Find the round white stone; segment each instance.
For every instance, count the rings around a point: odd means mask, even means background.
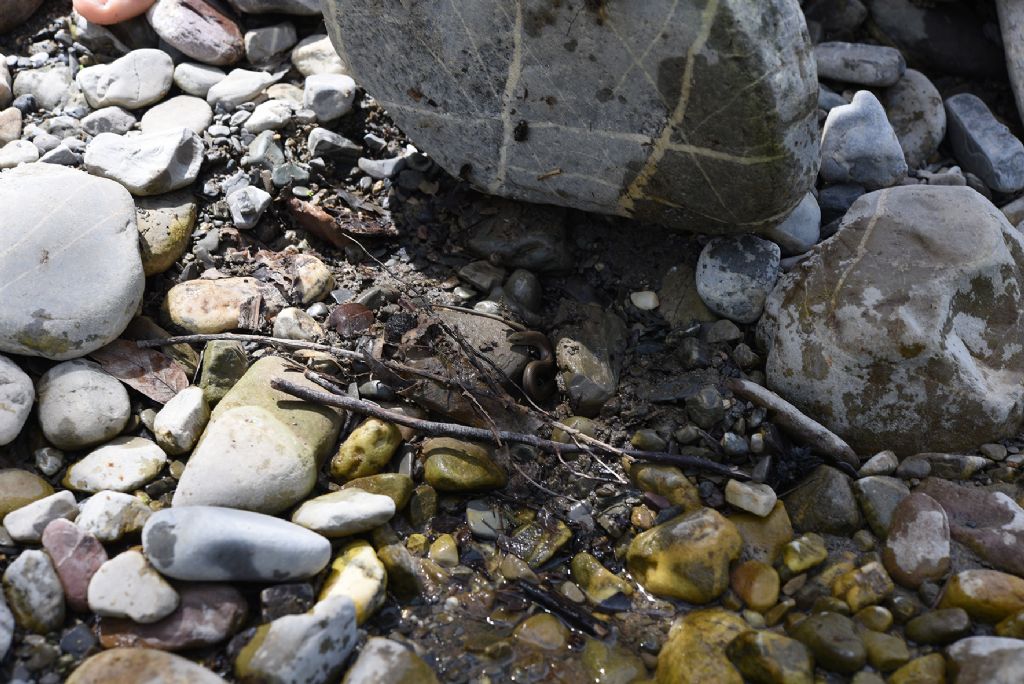
[[[35,399],[35,393],[32,381],[14,362],[4,356],[0,355],[0,446],[8,444],[17,437],[28,417]]]
[[[128,422],[131,407],[127,392],[120,382],[105,372],[94,362],[83,360],[73,360],[56,365],[43,375],[38,384],[39,418],[43,433],[49,442],[60,449],[70,450],[81,449],[107,441],[120,433]]]
[[[125,617],[142,624],[153,623],[167,616],[178,607],[179,595],[149,564],[143,554],[135,550],[128,550],[102,564],[90,580],[88,591],[88,607],[98,615],[110,617]]]
[[[50,521],[60,518],[74,520],[79,512],[78,505],[72,492],[65,490],[40,499],[8,513],[3,520],[3,525],[13,540],[23,543],[39,543],[44,529]]]
[[[153,431],[157,442],[168,454],[177,455],[190,451],[196,443],[210,418],[210,410],[202,389],[197,386],[191,386],[181,391],[166,404],[156,415],[153,422]]]

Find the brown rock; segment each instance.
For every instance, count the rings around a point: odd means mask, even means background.
[[[176,651],[214,645],[223,641],[235,633],[244,622],[248,611],[248,605],[243,595],[232,586],[224,584],[198,583],[179,585],[178,590],[180,601],[178,608],[166,618],[152,624],[140,624],[128,619],[101,617],[98,628],[100,642],[104,648],[129,647],[144,647],[170,651]]]
[[[225,684],[225,680],[203,667],[185,658],[156,650],[117,648],[102,652],[84,661],[66,680],[66,684]]]
[[[793,539],[794,532],[786,507],[782,501],[778,501],[770,514],[763,518],[747,513],[737,513],[727,517],[735,525],[740,534],[743,544],[740,558],[744,560],[757,560],[772,564],[781,556],[783,547]]]
[[[929,495],[942,506],[946,513],[952,538],[967,546],[995,568],[1020,576],[1024,575],[1024,511],[1018,503],[1005,493],[984,488],[963,486],[937,478],[928,478],[916,491]]]
[[[956,573],[947,583],[939,604],[939,608],[962,608],[974,619],[987,622],[998,622],[1024,609],[1024,579],[994,570],[975,569]]]
[[[102,564],[108,560],[108,556],[103,546],[96,537],[66,519],[58,519],[50,522],[42,533],[42,545],[52,561],[63,588],[68,606],[77,612],[88,612],[87,592],[90,580]]]
[[[895,581],[907,587],[916,588],[925,581],[941,579],[950,568],[950,532],[947,517],[942,507],[936,500],[924,493],[914,492],[898,504],[893,514],[893,520],[882,556],[883,564]]]

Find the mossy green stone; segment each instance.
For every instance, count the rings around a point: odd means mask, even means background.
[[[791,631],[792,636],[808,647],[813,655],[816,663],[825,669],[840,673],[851,674],[863,668],[867,660],[867,651],[853,621],[849,618],[839,614],[826,612],[813,615],[806,618]]]
[[[425,481],[440,492],[475,492],[503,488],[508,482],[507,474],[490,456],[487,449],[479,445],[448,438],[437,438],[426,441],[421,452],[427,456],[424,473]]]
[[[203,390],[208,403],[212,406],[219,402],[227,393],[245,374],[249,366],[247,356],[240,342],[227,340],[215,340],[207,343],[204,349],[200,377],[198,384]]]
[[[136,211],[137,225],[140,237],[140,249],[144,271],[146,277],[165,272],[182,256],[186,249],[196,222],[197,212],[195,203],[188,192],[176,192],[156,197],[136,198]]]
[[[395,502],[396,511],[400,511],[408,504],[413,493],[414,482],[409,476],[398,473],[381,473],[351,480],[343,485],[341,489],[357,488],[370,493],[388,496]]]
[[[735,638],[726,648],[726,653],[730,660],[748,681],[793,684],[813,684],[814,662],[806,646],[796,640],[771,632],[747,631]]]
[[[375,475],[386,467],[402,441],[402,437],[397,425],[374,418],[369,418],[356,427],[341,445],[331,462],[330,473],[332,477],[347,480]]]
[[[0,469],[0,518],[15,510],[54,493],[52,486],[42,478],[28,471],[17,469]]]

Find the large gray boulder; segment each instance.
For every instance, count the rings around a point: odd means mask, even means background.
[[[144,281],[134,203],[129,193],[119,184],[75,170],[47,164],[31,164],[0,174],[0,291],[0,351],[63,360],[83,356],[112,341],[125,329],[142,300]]]
[[[430,153],[446,170],[491,193],[532,202],[560,205],[653,221],[680,228],[713,233],[744,233],[771,227],[789,215],[813,183],[817,165],[816,74],[805,24],[797,0],[708,0],[560,3],[549,0],[455,2],[430,0],[412,3],[324,0],[324,16],[335,46],[357,82],[372,94],[419,147]]]
[[[769,298],[759,332],[769,347],[766,371],[770,387],[839,434],[862,455],[890,449],[901,455],[932,451],[955,452],[1016,434],[1024,416],[1024,313],[1021,303],[1024,240],[990,202],[969,187],[900,186],[864,195],[852,205],[835,237],[817,246],[809,258],[783,278]]]

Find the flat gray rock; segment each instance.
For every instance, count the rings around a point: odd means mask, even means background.
[[[100,64],[82,69],[76,76],[76,81],[91,106],[96,109],[109,106],[119,106],[129,109],[137,109],[157,102],[165,96],[171,88],[174,66],[171,56],[160,50],[148,48],[133,51],[109,64]]]
[[[998,121],[981,99],[971,93],[962,93],[946,99],[945,104],[949,137],[956,159],[964,169],[976,175],[990,188],[1002,193],[1014,193],[1024,188],[1024,144],[1003,124]]]
[[[882,87],[894,85],[902,76],[907,67],[902,54],[896,49],[891,47],[867,44],[840,42],[826,42],[814,46],[814,52],[819,78],[872,87]]]
[[[817,162],[816,79],[805,23],[796,0],[710,0],[649,0],[639,3],[534,3],[524,6],[496,0],[467,4],[440,0],[394,5],[342,0],[324,0],[325,21],[342,61],[418,146],[448,171],[489,192],[517,199],[650,220],[675,227],[713,233],[746,233],[776,222],[794,209],[812,184]]]
[[[835,237],[814,248],[810,257],[784,276],[769,298],[759,334],[769,348],[766,364],[767,386],[846,440],[860,454],[889,450],[903,456],[924,452],[955,452],[1016,434],[1024,417],[1024,347],[1009,342],[1024,337],[1024,311],[1019,302],[1024,279],[1024,241],[996,207],[971,188],[915,185],[888,189],[863,196],[852,205]]]
[[[191,130],[181,127],[137,136],[120,136],[109,133],[100,134],[91,141],[86,149],[84,160],[87,169],[91,174],[118,181],[133,194],[143,196],[158,195],[185,187],[194,181],[199,172],[203,159],[204,146],[202,140]]]
[[[324,568],[329,560],[331,551],[330,543],[323,536],[292,523],[265,514],[211,506],[187,506],[161,510],[151,516],[143,529],[142,540],[145,554],[154,567],[166,576],[176,579],[194,581],[247,581],[280,582],[311,577]]]
[[[0,285],[4,306],[0,308],[0,351],[61,360],[85,355],[115,339],[133,317],[143,295],[144,279],[135,224],[135,208],[130,195],[119,184],[60,166],[32,164],[0,176],[0,243],[6,246],[0,257]]]

